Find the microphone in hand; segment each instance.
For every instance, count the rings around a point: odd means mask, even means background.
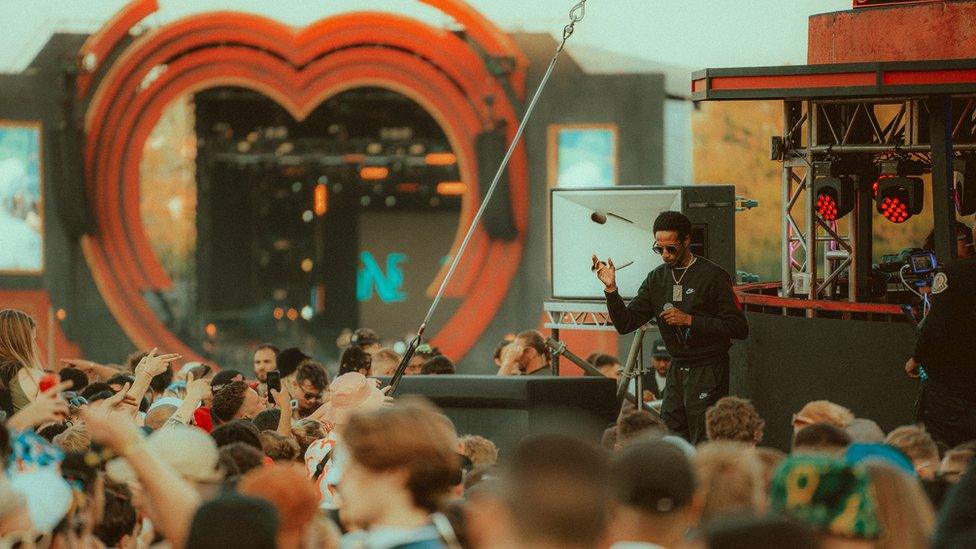
[[[680,326],[673,326],[676,338],[683,347],[687,347],[687,338],[684,329]],[[664,304],[662,313],[675,309],[674,305],[669,302]]]

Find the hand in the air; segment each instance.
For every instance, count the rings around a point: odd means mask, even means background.
[[[169,367],[169,363],[180,358],[182,355],[174,354],[156,355],[157,348],[153,348],[144,358],[142,358],[134,370],[136,375],[142,374],[154,377],[165,371]]]
[[[668,325],[675,326],[691,326],[692,320],[692,316],[676,308],[672,308],[662,312],[660,316]]]
[[[190,400],[196,402],[204,402],[209,401],[212,397],[211,380],[206,379],[194,380],[192,372],[187,374],[185,400]]]
[[[617,290],[615,275],[616,269],[611,257],[605,262],[601,261],[595,253],[592,257],[592,264],[591,268],[596,274],[598,278],[605,286],[605,291],[609,293],[613,292]]]
[[[523,372],[520,366],[520,362],[526,348],[513,341],[503,348],[500,357],[501,364],[498,375],[518,375]]]
[[[54,421],[59,421],[68,415],[69,410],[68,403],[61,397],[60,392],[67,389],[71,386],[71,381],[63,381],[49,388],[38,395],[36,399],[24,407],[7,421],[7,426],[15,430],[23,430]]]

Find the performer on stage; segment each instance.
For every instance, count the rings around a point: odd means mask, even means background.
[[[672,358],[663,397],[661,415],[670,430],[696,444],[706,439],[704,423],[706,409],[729,392],[729,364],[728,351],[732,339],[744,339],[748,333],[748,325],[733,291],[731,276],[715,263],[691,253],[691,223],[683,213],[667,211],[659,215],[653,225],[655,241],[653,251],[662,256],[664,264],[650,272],[632,301],[626,306],[617,290],[614,264],[609,257],[605,263],[593,255],[593,269],[605,287],[608,310],[615,328],[622,334],[633,332],[656,316],[662,337]]]

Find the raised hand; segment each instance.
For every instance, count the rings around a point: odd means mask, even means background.
[[[18,431],[35,427],[42,424],[61,420],[68,415],[69,409],[68,403],[60,396],[60,392],[71,387],[71,381],[64,381],[54,385],[38,395],[36,399],[24,407],[10,418],[7,423],[9,427]]]
[[[605,262],[601,261],[595,253],[592,257],[592,264],[591,268],[596,274],[598,278],[605,286],[605,291],[609,293],[617,290],[615,275],[616,269],[611,257]]]
[[[291,405],[290,400],[290,396],[283,388],[279,390],[269,389],[269,393],[270,393],[276,406],[283,411],[290,410]]]
[[[92,361],[84,359],[61,359],[62,367],[66,367],[75,368],[87,374],[91,375],[95,375],[95,368],[99,365]]]
[[[107,446],[117,453],[121,454],[126,450],[127,446],[140,440],[141,435],[130,413],[117,408],[122,399],[112,400],[125,393],[121,392],[111,398],[102,400],[83,407],[80,411],[81,416],[87,426],[93,441]]]
[[[501,364],[498,375],[505,376],[518,375],[521,373],[520,360],[524,352],[525,348],[517,343],[513,342],[507,345],[502,351],[500,357]]]
[[[192,373],[188,373],[186,391],[184,399],[192,401],[196,403],[202,402],[212,399],[212,394],[211,381],[206,379],[194,380]]]
[[[135,369],[135,373],[138,377],[140,374],[147,375],[151,378],[165,371],[169,367],[169,363],[179,359],[182,355],[174,354],[156,355],[158,348],[153,348],[139,363]]]

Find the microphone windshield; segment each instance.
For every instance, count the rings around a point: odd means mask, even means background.
[[[607,223],[607,217],[606,213],[599,211],[594,211],[591,215],[591,220],[596,223],[601,225]]]
[[[663,310],[666,311],[673,309],[674,309],[674,305],[672,303],[668,302],[663,305]]]

